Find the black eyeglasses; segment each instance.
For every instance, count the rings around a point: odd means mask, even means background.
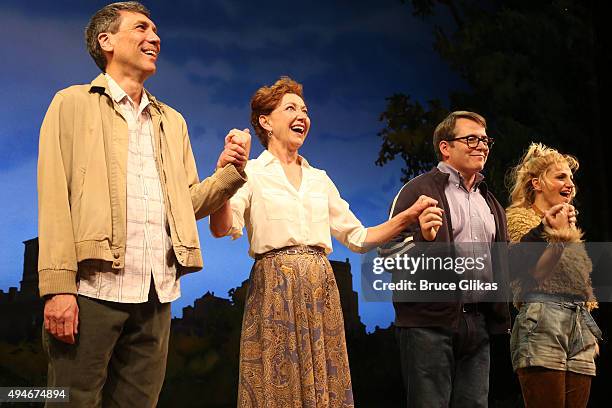
[[[447,141],[452,141],[465,140],[465,142],[469,148],[477,148],[478,144],[482,142],[484,146],[490,149],[494,143],[494,139],[489,137],[481,137],[473,135],[466,136],[452,139],[447,139]]]

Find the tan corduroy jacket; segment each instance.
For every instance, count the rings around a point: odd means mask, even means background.
[[[127,124],[110,94],[104,75],[99,75],[91,84],[72,86],[58,92],[51,103],[41,126],[38,169],[39,251],[38,269],[40,296],[58,293],[76,293],[77,263],[90,258],[112,262],[113,269],[124,268],[126,236],[126,184],[128,133]],[[174,251],[178,262],[179,275],[200,270],[203,264],[196,224],[196,220],[205,217],[218,208],[242,186],[246,180],[231,164],[201,182],[199,180],[185,121],[179,113],[147,93],[150,100],[150,112],[154,129],[155,158],[165,199],[165,204]]]

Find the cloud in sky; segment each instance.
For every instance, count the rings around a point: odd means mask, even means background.
[[[271,83],[281,75],[290,75],[303,84],[312,120],[312,130],[302,152],[314,165],[326,170],[365,225],[373,225],[385,220],[389,203],[399,188],[401,163],[395,162],[381,168],[374,165],[381,144],[377,134],[383,126],[378,119],[386,104],[385,98],[396,92],[405,92],[420,100],[444,96],[460,81],[448,69],[432,49],[432,27],[412,15],[409,7],[396,0],[369,1],[303,2],[298,4],[275,1],[248,2],[238,1],[159,1],[146,2],[159,29],[162,45],[157,74],[145,84],[157,97],[182,112],[188,123],[200,176],[205,177],[213,169],[228,129],[249,127],[249,99],[259,86]],[[0,133],[0,179],[10,199],[2,202],[2,255],[8,260],[0,279],[0,288],[18,284],[22,267],[23,241],[36,235],[36,194],[35,177],[39,126],[55,91],[75,83],[89,83],[99,72],[84,48],[83,29],[90,15],[107,2],[77,2],[62,0],[51,2],[6,0],[0,7],[0,47],[5,57],[0,65],[1,88]],[[205,271],[186,277],[183,283],[184,297],[173,306],[175,313],[208,289],[222,295],[247,277],[252,262],[247,256],[246,238],[236,242],[210,239],[207,220],[199,225],[205,256]],[[388,307],[362,304],[360,313],[368,325],[386,325],[393,313]],[[336,243],[332,259],[350,259],[355,276],[359,271],[359,258]],[[262,150],[254,140],[254,155]]]

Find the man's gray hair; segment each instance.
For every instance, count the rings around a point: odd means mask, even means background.
[[[105,72],[107,63],[106,58],[98,40],[98,35],[105,32],[116,33],[121,23],[121,18],[120,11],[128,11],[142,14],[150,18],[150,12],[145,6],[138,2],[134,1],[118,2],[107,5],[95,13],[91,18],[85,29],[85,37],[87,49],[93,59],[102,72]]]

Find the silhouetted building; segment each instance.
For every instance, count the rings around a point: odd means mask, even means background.
[[[35,238],[24,242],[25,247],[22,280],[21,279],[19,289],[12,287],[6,292],[0,289],[0,340],[7,340],[13,342],[33,338],[38,336],[40,332],[42,324],[42,317],[43,303],[39,296],[38,287],[38,274],[37,270],[38,252],[38,239]]]
[[[353,290],[353,283],[350,263],[347,257],[345,262],[330,260],[338,288],[342,309],[346,333],[347,337],[355,335],[365,335],[365,326],[360,320],[358,308],[358,293]]]
[[[183,313],[182,318],[176,318],[172,320],[172,331],[176,333],[192,334],[200,336],[207,332],[211,332],[215,333],[219,330],[223,330],[228,322],[224,321],[227,317],[233,313],[234,306],[229,299],[221,298],[214,295],[214,293],[207,292],[202,296],[194,301],[194,306],[188,306],[183,308]]]

